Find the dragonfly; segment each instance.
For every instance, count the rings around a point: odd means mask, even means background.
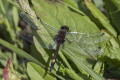
[[[55,37],[56,43],[57,44],[55,52],[53,58],[52,56],[51,68],[50,66],[50,71],[52,71],[52,69],[54,66],[56,62],[56,58],[57,58],[60,47],[60,45],[64,43],[66,36],[67,32],[69,32],[69,27],[65,26],[61,26],[60,30],[59,31],[57,36]]]
[[[104,34],[105,33],[85,33],[75,32],[71,32],[68,26],[64,25],[63,27],[62,25],[58,31],[55,27],[50,27],[51,30],[55,30],[55,31],[57,35],[55,35],[54,39],[56,46],[54,54],[51,60],[50,71],[52,71],[52,69],[53,69],[56,62],[57,62],[56,59],[57,59],[59,50],[61,45],[62,45],[66,42],[69,44],[74,43],[86,53],[92,58],[95,59],[92,55],[94,54],[97,55],[95,54],[100,54],[104,52],[104,51],[101,47],[96,45],[96,44],[107,40],[109,39],[105,37]],[[26,38],[25,34],[24,34],[20,32],[20,36],[26,40],[33,43],[31,38],[29,37],[31,36],[27,36]],[[49,29],[48,26],[47,29]]]

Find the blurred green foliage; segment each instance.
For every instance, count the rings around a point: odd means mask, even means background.
[[[20,27],[18,27],[19,21],[20,20],[19,13],[18,9],[7,1],[8,0],[0,0],[0,39],[3,39],[8,42],[12,44],[17,47],[22,48],[23,48],[23,44],[18,35],[18,31],[20,31]],[[24,61],[26,61],[21,57],[17,56],[15,52],[11,51],[4,47],[5,46],[0,45],[0,80],[3,80],[3,70],[6,65],[9,58],[13,58],[12,59],[14,66],[15,69],[17,73],[23,77],[24,79],[28,80],[28,77],[26,73],[26,66]]]
[[[119,21],[120,15],[120,1],[118,0],[92,0],[93,3],[89,2],[89,0],[34,0],[0,0],[0,80],[3,80],[3,70],[6,65],[9,58],[12,58],[14,66],[15,71],[22,77],[23,77],[23,80],[29,80],[28,76],[29,74],[30,79],[33,80],[54,80],[58,79],[65,80],[94,80],[115,79],[120,79],[119,74],[120,76],[120,68],[119,70],[120,64],[120,57],[119,51],[120,53],[119,29],[120,19]],[[89,57],[84,54],[86,52],[83,52],[78,48],[73,45],[69,46],[68,45],[66,49],[61,49],[59,52],[60,57],[58,59],[59,62],[56,63],[55,68],[52,72],[49,72],[49,69],[50,59],[52,56],[53,51],[46,49],[42,47],[43,43],[45,47],[48,44],[54,44],[54,42],[51,36],[50,35],[57,34],[51,29],[49,29],[49,26],[53,26],[58,29],[63,25],[65,25],[69,26],[70,30],[86,33],[88,33],[93,32],[91,33],[103,32],[108,36],[111,38],[106,41],[104,43],[104,41],[97,45],[101,45],[104,49],[104,54],[102,54],[96,57],[98,59],[97,62],[93,60],[92,61],[89,55]],[[21,29],[25,29],[30,28],[33,36],[33,40],[35,45],[32,45],[27,42],[22,41],[19,37],[19,34],[18,34]],[[20,15],[22,18],[26,23],[22,23],[23,21],[21,23]],[[37,28],[41,30],[36,30]],[[47,37],[44,36],[47,35]],[[27,67],[26,65],[27,62]]]

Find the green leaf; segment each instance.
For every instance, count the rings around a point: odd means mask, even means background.
[[[85,80],[73,71],[74,70],[65,69],[66,74],[67,74],[74,80]]]
[[[103,4],[104,6],[103,1],[104,0],[93,0],[93,2],[97,8],[99,8],[101,11],[103,8]]]
[[[99,30],[95,24],[86,16],[84,16],[78,13],[71,11],[66,5],[59,3],[55,2],[57,3],[41,0],[34,0],[31,2],[35,5],[33,6],[36,13],[40,18],[42,20],[43,24],[49,25],[51,25],[49,26],[45,27],[49,29],[49,27],[52,26],[57,28],[59,30],[60,27],[64,25],[67,25],[70,29],[72,31],[85,32],[83,33],[87,32],[86,33],[92,32],[91,33],[99,32]],[[54,30],[51,29],[49,32],[53,32]],[[40,8],[37,8],[38,7]]]
[[[21,10],[22,12],[22,10],[15,1],[11,0],[7,0],[7,1],[19,10]]]
[[[5,14],[6,14],[5,8],[2,0],[0,2],[0,8],[2,13]]]
[[[102,77],[103,75],[104,71],[103,73],[104,69],[104,64],[102,62],[98,62],[95,64],[94,71],[95,71],[101,75]]]
[[[18,11],[16,7],[13,7],[12,14],[13,14],[12,18],[13,16],[13,20],[16,31],[17,29],[19,20],[19,16]]]
[[[116,59],[120,61],[120,56],[119,51],[120,53],[120,48],[113,47],[109,46],[106,47],[108,52],[105,53],[105,55],[111,59]]]
[[[99,20],[99,21],[106,29],[112,33],[112,35],[116,37],[117,35],[117,33],[110,23],[110,22],[106,16],[101,12],[100,13],[100,9],[99,11],[95,6],[96,5],[94,5],[88,0],[84,0],[85,2],[85,3],[95,18]]]
[[[64,3],[66,6],[67,6],[74,10],[82,15],[86,15],[81,11],[79,9],[77,3],[75,0],[63,0],[59,2]],[[62,2],[62,1],[63,1],[64,2]]]
[[[37,60],[30,55],[24,51],[18,48],[11,44],[10,44],[7,42],[1,39],[0,40],[0,44],[13,51],[17,53],[15,54],[17,54],[29,60],[30,61],[32,61],[38,64],[43,67],[45,66],[43,65]]]
[[[31,79],[32,80],[55,80],[57,79],[53,77],[47,73],[46,72],[45,70],[38,65],[34,63],[30,62],[27,64],[27,69],[29,76]]]
[[[104,0],[106,10],[107,10],[109,15],[111,19],[111,21],[115,26],[117,28],[117,32],[118,30],[120,34],[120,18],[119,20],[120,16],[120,0]]]
[[[72,53],[68,50],[69,51],[64,53],[70,60],[74,62],[74,63],[77,67],[80,72],[82,68],[84,70],[96,80],[104,80],[104,78],[102,77],[97,73],[87,66],[87,64],[82,62],[79,58],[78,60],[78,56],[76,56],[76,55]],[[68,54],[68,52],[69,52],[69,53]]]

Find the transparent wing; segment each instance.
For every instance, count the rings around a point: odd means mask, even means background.
[[[110,38],[104,35],[106,34],[102,33],[85,33],[73,32],[69,32],[66,37],[67,40],[69,40],[69,43],[66,42],[66,45],[74,43],[75,46],[80,49],[85,53],[92,57],[93,58],[95,57],[93,56],[100,54],[104,52],[104,49],[102,48],[100,43],[104,41],[111,39]]]
[[[25,30],[19,31],[19,36],[26,41],[30,42],[31,44],[34,44],[34,41],[33,41],[33,36],[31,32],[25,29]],[[50,44],[46,44],[46,45],[41,45],[43,48],[47,48],[47,49],[55,49],[56,46],[56,42],[54,44],[51,45]],[[54,36],[51,37],[54,39]],[[47,35],[45,35],[47,37]],[[44,37],[44,34],[43,34]],[[49,36],[49,35],[48,35]]]
[[[82,44],[82,43],[77,46],[82,49],[84,52],[85,53],[91,57],[95,59],[95,56],[98,55],[102,54],[104,51],[104,49],[99,45],[100,46],[93,44]]]
[[[52,35],[56,35],[58,32],[60,30],[55,27],[47,23],[43,22],[42,23],[48,32]]]
[[[73,53],[77,53],[77,55],[80,55],[92,58],[92,59],[97,60],[97,56],[103,55],[104,51],[104,49],[102,47],[94,45],[78,44],[80,45],[74,46],[68,46],[63,49],[67,49],[73,52]]]
[[[44,22],[44,23],[43,22],[42,23],[46,29],[50,34],[53,39],[53,41],[56,35],[58,34],[59,29],[57,29],[57,28],[51,25]],[[19,32],[19,36],[22,37],[25,40],[27,41],[33,43],[33,40],[31,40],[32,39],[32,35],[30,39],[29,35],[27,34],[32,33],[27,31],[27,30],[24,30]],[[54,44],[50,45],[50,44],[47,44],[45,46],[43,46],[43,48],[50,48],[50,49],[54,49],[56,45],[56,42]],[[37,31],[40,31],[40,29],[37,29]],[[47,37],[47,35],[45,35]],[[34,28],[34,27],[33,27]],[[35,29],[36,30],[36,29]],[[44,35],[44,34],[43,34]],[[48,35],[49,36],[49,35]],[[46,46],[46,47],[45,47]]]
[[[25,29],[26,30],[19,31],[19,36],[25,40],[31,43],[32,44],[34,44],[33,40],[33,36],[30,32]]]
[[[70,42],[74,42],[88,44],[95,44],[108,40],[108,37],[107,39],[104,33],[85,33],[73,32],[69,32],[66,37],[66,40],[67,38]]]

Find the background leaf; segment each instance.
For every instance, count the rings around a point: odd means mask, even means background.
[[[119,17],[120,19],[120,1],[118,0],[110,0],[112,1],[106,0],[102,0],[104,1],[106,10],[107,10],[112,23],[114,24],[117,29],[116,29],[120,34],[120,24],[119,21],[120,23]]]
[[[56,79],[47,73],[46,73],[44,69],[43,69],[38,65],[34,63],[30,62],[27,64],[27,70],[29,75],[31,79],[32,80],[41,80],[39,79],[43,80],[56,80]],[[43,78],[44,76],[44,79]]]

